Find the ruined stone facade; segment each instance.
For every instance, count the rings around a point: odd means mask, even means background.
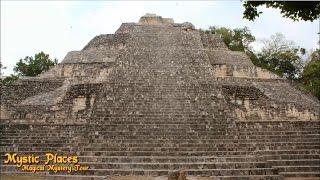
[[[92,176],[99,179],[108,175],[166,175],[171,171],[183,168],[190,175],[213,176],[217,178],[230,177],[238,178],[279,179],[291,175],[302,161],[297,161],[297,165],[287,169],[281,166],[282,161],[277,161],[285,156],[289,159],[306,159],[310,156],[310,163],[319,158],[320,142],[314,139],[319,138],[319,113],[320,105],[317,99],[296,89],[286,80],[268,71],[255,66],[243,52],[231,52],[219,37],[201,32],[190,23],[179,24],[170,19],[148,13],[137,23],[123,23],[115,33],[96,36],[80,51],[69,52],[61,63],[36,77],[21,79],[11,86],[1,86],[1,103],[2,153],[7,151],[28,152],[42,152],[48,150],[70,153],[77,153],[83,161],[91,165],[90,171],[79,175],[83,178]],[[39,142],[33,142],[27,138],[31,145],[25,145],[18,136],[39,137],[39,133],[50,139]],[[312,163],[306,172],[318,175],[317,166]],[[6,174],[16,174],[8,164],[1,172]],[[68,135],[66,139],[57,137],[57,133]],[[17,140],[11,139],[12,134]],[[285,152],[293,150],[291,154]]]

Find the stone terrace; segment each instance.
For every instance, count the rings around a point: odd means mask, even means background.
[[[48,179],[132,179],[165,177],[174,171],[181,170],[185,171],[190,179],[200,176],[215,179],[320,179],[320,138],[319,101],[313,97],[297,90],[288,82],[272,73],[254,66],[244,53],[230,51],[219,37],[200,32],[190,23],[175,23],[170,19],[148,13],[140,19],[139,23],[125,23],[113,34],[95,36],[81,51],[70,51],[60,64],[34,78],[25,78],[10,86],[1,86],[1,123],[0,150],[2,158],[6,152],[15,152],[19,154],[43,154],[47,152],[56,152],[60,154],[77,154],[81,163],[91,166],[88,171],[80,173],[29,173],[17,170],[15,166],[1,163],[1,174],[15,177],[36,176]]]

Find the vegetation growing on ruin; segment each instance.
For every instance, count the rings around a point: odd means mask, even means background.
[[[42,51],[34,55],[34,57],[30,56],[26,56],[25,58],[19,60],[14,68],[14,70],[15,74],[11,74],[10,76],[6,77],[2,80],[1,80],[3,84],[7,85],[11,84],[21,77],[22,76],[26,76],[33,77],[38,75],[43,72],[48,70],[52,67],[56,65],[58,61],[59,60],[50,58],[49,54],[47,54]],[[2,66],[1,64],[1,68],[3,68]]]
[[[210,30],[206,30],[205,33],[210,34],[215,34],[221,37],[229,49],[233,51],[250,51],[250,49],[249,45],[256,40],[254,36],[251,33],[251,32],[248,27],[233,29],[232,29],[225,27],[221,27],[213,26],[208,29]]]
[[[308,91],[312,93],[320,99],[320,49],[318,49],[312,53],[310,57],[310,60],[306,65],[302,73],[300,80],[303,88]]]
[[[295,43],[286,39],[284,35],[279,33],[275,33],[277,34],[273,35],[268,39],[263,41],[263,46],[261,50],[256,54],[257,58],[255,62],[253,58],[254,64],[270,71],[280,76],[285,77],[288,79],[298,79],[303,68],[304,63],[302,59],[306,52],[305,49],[295,45]]]
[[[50,68],[58,63],[58,60],[56,59],[51,59],[48,54],[43,53],[45,52],[41,52],[36,54],[35,53],[34,57],[26,56],[24,59],[20,59],[19,61],[14,68],[14,70],[18,75],[23,76],[36,76],[42,72],[49,70]]]

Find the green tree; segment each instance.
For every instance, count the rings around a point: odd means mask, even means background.
[[[255,38],[251,33],[248,27],[233,29],[228,28],[224,27],[218,27],[212,26],[214,27],[210,27],[209,30],[205,31],[207,33],[215,34],[221,37],[229,49],[233,51],[249,51],[250,49],[249,44],[255,41]]]
[[[34,57],[27,56],[23,59],[20,59],[19,61],[14,68],[14,71],[20,76],[36,76],[42,72],[45,71],[49,70],[51,67],[57,64],[57,59],[51,59],[48,54],[43,53],[45,52],[36,53]]]
[[[318,1],[246,1],[243,5],[245,9],[243,13],[243,17],[246,19],[250,20],[254,20],[263,12],[258,12],[257,7],[264,5],[268,8],[274,8],[279,9],[281,10],[281,14],[285,17],[290,18],[295,21],[303,20],[306,21],[311,21],[318,19],[320,14],[320,2]]]
[[[305,67],[302,73],[301,77],[301,81],[304,89],[314,94],[320,101],[320,49],[318,49],[312,53],[310,59],[310,60]]]
[[[257,53],[257,57],[253,63],[258,66],[269,70],[275,73],[280,76],[283,76],[289,79],[297,79],[303,67],[302,57],[305,53],[305,49],[299,47],[295,45],[293,41],[286,40],[284,35],[278,33],[274,34],[276,35],[272,35],[270,39],[264,41],[261,51]]]

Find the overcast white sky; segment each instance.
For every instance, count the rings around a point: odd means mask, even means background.
[[[13,67],[18,60],[27,56],[32,56],[36,53],[43,51],[53,57],[58,58],[60,63],[68,51],[80,50],[95,36],[101,34],[110,34],[115,32],[122,22],[137,22],[141,16],[147,13],[155,13],[164,17],[171,17],[177,22],[191,22],[198,28],[207,28],[214,25],[235,28],[248,26],[254,36],[259,39],[267,38],[271,35],[277,32],[281,32],[289,39],[295,41],[297,45],[310,49],[314,49],[318,47],[317,42],[319,38],[317,34],[319,31],[319,21],[309,22],[300,21],[296,22],[282,17],[279,10],[260,8],[263,12],[261,16],[253,22],[242,19],[243,8],[241,1],[161,1],[92,1],[88,2],[84,1],[1,1],[1,61],[7,68],[4,72],[5,76],[13,72]]]

